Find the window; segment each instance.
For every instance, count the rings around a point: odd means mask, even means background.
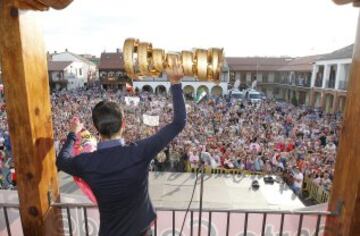
[[[315,82],[315,86],[317,87],[321,87],[322,86],[323,76],[324,71],[324,67],[325,66],[321,65],[319,67],[318,65],[318,70],[316,74]]]
[[[246,83],[246,72],[241,72],[241,74],[240,79],[241,83]]]
[[[250,93],[249,96],[250,99],[261,99],[261,97],[259,93]]]
[[[257,74],[254,74],[253,77],[252,81],[258,80],[257,79]]]
[[[100,72],[100,77],[106,77],[107,76],[107,72],[103,71]]]
[[[79,76],[82,76],[82,68],[80,68],[79,71]]]
[[[268,83],[268,74],[269,73],[265,72],[263,73],[262,74],[262,82],[264,83]]]
[[[336,73],[337,71],[337,65],[332,65],[330,66],[330,70],[329,81],[327,83],[327,87],[330,88],[335,88]]]

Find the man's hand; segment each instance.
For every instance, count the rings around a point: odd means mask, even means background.
[[[83,123],[81,123],[79,118],[75,117],[71,120],[70,125],[70,132],[74,132],[76,134],[80,132],[83,128]]]
[[[168,54],[167,59],[168,66],[167,67],[165,71],[171,84],[176,84],[180,83],[184,75],[182,66],[180,61],[180,57],[179,54]]]

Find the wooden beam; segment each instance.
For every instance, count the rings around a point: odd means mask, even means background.
[[[24,235],[57,235],[61,230],[61,219],[55,210],[50,208],[48,194],[52,195],[55,200],[59,195],[59,191],[57,179],[57,170],[55,164],[55,152],[53,142],[53,132],[46,55],[41,32],[38,28],[33,11],[20,11],[14,7],[12,0],[0,1],[0,52],[7,111],[10,136],[17,175],[17,179],[21,218]]]
[[[328,218],[327,223],[328,235],[360,235],[360,154],[360,147],[359,143],[360,137],[360,27],[360,15],[359,15],[356,41],[354,47],[352,64],[346,102],[346,106],[344,116],[343,126],[340,139],[340,144],[337,156],[335,169],[334,180],[329,206],[329,210],[335,210],[338,203],[343,202],[343,208],[340,216]]]
[[[339,5],[347,4],[352,2],[354,7],[359,7],[360,5],[360,0],[334,0],[332,1]]]
[[[39,10],[41,11],[48,10],[50,7],[58,10],[62,9],[68,6],[72,1],[73,0],[12,0],[15,6],[20,9],[25,10]]]

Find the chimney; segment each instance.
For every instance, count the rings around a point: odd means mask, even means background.
[[[65,52],[68,52],[68,49],[66,47]]]
[[[118,47],[116,50],[117,53],[120,53],[120,49]]]
[[[54,54],[57,54],[57,51],[55,49]]]

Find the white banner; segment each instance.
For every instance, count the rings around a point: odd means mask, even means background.
[[[125,99],[126,105],[128,106],[132,105],[137,106],[139,103],[140,102],[140,98],[138,97],[132,97],[126,96]]]
[[[159,126],[159,116],[152,116],[144,114],[143,115],[143,122],[145,125],[152,126]]]

